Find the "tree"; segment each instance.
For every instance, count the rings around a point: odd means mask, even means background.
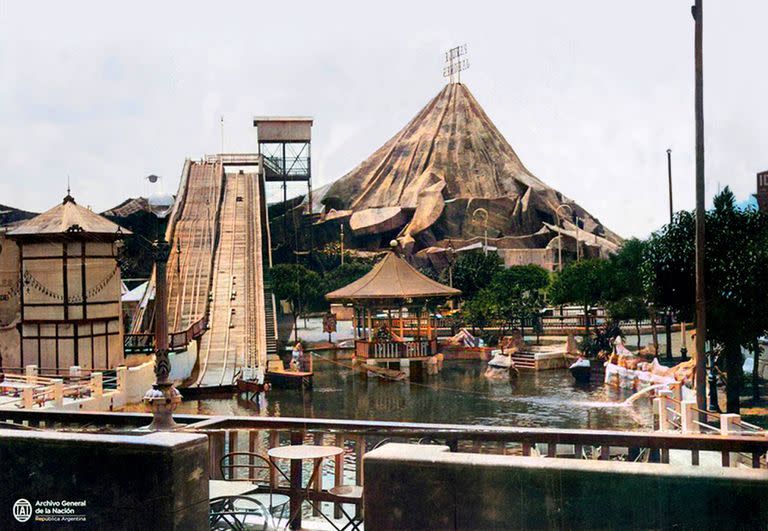
[[[321,295],[321,279],[320,275],[299,264],[280,264],[270,268],[270,273],[274,292],[278,299],[286,300],[290,303],[294,326],[295,340],[298,340],[297,320],[299,315],[306,311],[309,306],[318,300]]]
[[[583,307],[585,322],[585,337],[589,337],[590,329],[589,316],[588,312],[589,307],[603,302],[606,294],[607,276],[607,261],[599,259],[588,259],[571,263],[564,268],[562,272],[556,273],[549,287],[548,292],[549,301],[553,304],[577,304]]]
[[[514,266],[498,271],[493,277],[490,284],[490,290],[493,294],[495,299],[495,318],[499,321],[501,329],[499,335],[503,337],[505,329],[510,330],[516,325],[522,327],[525,320],[536,317],[544,306],[544,290],[549,284],[549,273],[538,265],[526,265],[524,266]]]
[[[757,338],[768,331],[768,312],[762,311],[768,296],[768,218],[752,208],[742,209],[737,207],[732,193],[727,186],[714,200],[714,208],[706,213],[705,229],[707,234],[705,251],[706,309],[707,340],[722,348],[725,357],[727,406],[728,413],[738,413],[740,408],[739,399],[742,383],[742,347],[752,348]],[[681,211],[671,223],[652,235],[648,242],[643,267],[644,282],[648,292],[659,305],[669,306],[686,318],[692,318],[695,300],[694,255],[694,213]]]
[[[639,322],[649,316],[649,307],[646,299],[641,270],[646,243],[637,239],[631,239],[626,241],[619,251],[610,257],[607,266],[607,279],[604,296],[606,308],[612,319],[619,321],[634,321],[637,338],[637,349],[641,347],[641,339]]]
[[[462,291],[462,295],[465,300],[470,299],[484,287],[488,285],[493,276],[503,268],[503,262],[496,252],[486,254],[480,250],[474,250],[460,253],[454,266],[453,277],[453,286]]]
[[[355,261],[343,264],[327,272],[324,276],[323,289],[325,294],[345,286],[357,280],[369,272],[372,268],[371,264],[366,262]]]
[[[464,320],[467,324],[471,325],[474,333],[477,327],[483,332],[485,328],[496,317],[496,300],[492,291],[486,288],[478,292],[470,299],[465,301],[461,309]]]

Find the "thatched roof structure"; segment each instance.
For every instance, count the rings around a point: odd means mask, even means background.
[[[365,275],[361,278],[339,289],[324,295],[328,301],[345,301],[406,300],[457,296],[462,293],[458,290],[444,285],[429,278],[421,273],[402,258],[390,252]]]

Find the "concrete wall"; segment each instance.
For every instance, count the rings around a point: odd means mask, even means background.
[[[763,529],[768,519],[768,475],[765,470],[723,469],[717,470],[667,465],[472,454],[448,453],[446,447],[388,444],[367,454],[364,459],[366,531],[389,529],[661,529]]]
[[[107,435],[9,430],[0,430],[0,460],[3,478],[0,487],[0,529],[85,529],[138,530],[162,529],[195,530],[208,529],[208,441],[204,435],[179,433],[156,433],[141,435]],[[28,500],[34,509],[38,502],[86,501],[86,507],[76,509],[77,514],[85,514],[86,522],[35,522],[35,515],[27,523],[18,523],[12,516],[12,506],[20,497]]]

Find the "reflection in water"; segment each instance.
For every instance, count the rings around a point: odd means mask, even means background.
[[[632,393],[598,384],[578,386],[567,370],[532,372],[523,371],[518,378],[505,381],[492,381],[482,377],[486,364],[472,361],[446,361],[443,372],[420,382],[392,382],[373,377],[367,379],[343,366],[315,357],[314,389],[305,393],[295,390],[271,390],[261,408],[254,402],[228,396],[209,397],[186,401],[180,405],[178,412],[223,415],[253,415],[353,419],[565,428],[617,429],[646,431],[652,428],[652,404],[650,398],[643,398],[630,405],[621,404]]]

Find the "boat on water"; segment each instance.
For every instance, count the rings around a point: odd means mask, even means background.
[[[485,372],[485,377],[491,379],[500,379],[518,375],[518,371],[512,358],[511,353],[507,354],[499,349],[491,351],[491,357]]]
[[[266,371],[266,383],[275,388],[288,389],[312,389],[313,371],[306,371],[286,369],[272,369]]]
[[[590,380],[592,369],[590,360],[589,360],[580,356],[574,363],[569,366],[569,370],[577,383],[586,384],[590,382]]]

